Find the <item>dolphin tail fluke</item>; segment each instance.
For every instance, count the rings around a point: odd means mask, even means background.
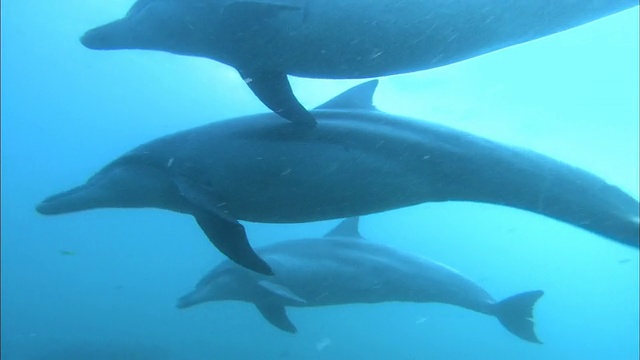
[[[496,308],[495,315],[501,323],[508,331],[522,339],[531,342],[538,343],[542,343],[538,338],[534,330],[533,308],[536,302],[545,292],[538,290],[518,294],[505,299],[496,304]]]

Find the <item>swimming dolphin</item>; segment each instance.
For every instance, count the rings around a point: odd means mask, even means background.
[[[155,207],[193,215],[212,243],[221,251],[239,264],[261,273],[271,274],[269,266],[254,253],[238,220],[271,223],[297,223],[349,217],[379,212],[427,202],[454,201],[482,202],[519,208],[551,217],[638,248],[639,225],[638,201],[592,174],[534,152],[507,146],[437,124],[392,115],[376,110],[372,105],[372,97],[378,82],[373,80],[354,87],[312,111],[320,121],[315,128],[298,127],[286,122],[264,121],[278,117],[269,113],[216,122],[160,138],[135,148],[109,164],[80,186],[45,199],[36,209],[43,214],[58,214],[104,207]]]
[[[343,221],[323,238],[284,241],[258,250],[258,254],[272,266],[276,274],[273,278],[244,269],[228,260],[221,263],[200,280],[195,289],[178,300],[177,307],[184,308],[209,301],[234,300],[253,303],[268,322],[282,330],[294,333],[298,331],[286,314],[286,306],[309,307],[361,303],[376,303],[396,301],[409,302],[438,302],[462,307],[496,317],[513,334],[527,341],[540,343],[535,333],[532,310],[536,301],[543,295],[543,291],[532,291],[516,295],[499,302],[477,284],[447,266],[379,244],[366,241],[359,234],[357,217]]]
[[[303,124],[315,124],[314,117],[295,99],[286,74],[311,78],[365,78],[412,72],[442,66],[565,30],[638,5],[638,0],[473,0],[451,1],[414,0],[138,0],[123,18],[88,31],[80,39],[87,48],[103,50],[126,49],[160,50],[176,54],[209,58],[234,67],[251,89],[265,105],[288,120]]]

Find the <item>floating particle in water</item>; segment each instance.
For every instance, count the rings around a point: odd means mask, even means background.
[[[331,339],[327,338],[325,338],[320,341],[316,343],[316,348],[318,351],[322,351],[328,346],[331,344]]]

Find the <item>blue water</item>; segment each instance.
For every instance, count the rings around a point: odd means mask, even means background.
[[[442,262],[469,276],[499,299],[527,290],[542,289],[546,293],[535,308],[536,329],[544,345],[526,343],[508,333],[491,317],[444,305],[391,303],[288,310],[299,331],[297,336],[278,331],[263,320],[252,305],[240,303],[211,303],[186,310],[175,309],[175,299],[192,289],[198,279],[223,257],[211,246],[191,217],[158,210],[99,210],[54,217],[37,215],[33,207],[44,197],[84,182],[94,171],[132,147],[161,135],[220,119],[266,111],[232,69],[209,60],[142,51],[97,52],[82,47],[77,38],[86,30],[124,15],[132,0],[62,1],[2,1],[2,359],[571,359],[638,359],[638,251],[553,220],[517,210],[477,204],[428,204],[362,217],[361,230],[366,237]],[[382,79],[373,101],[382,111],[434,121],[506,143],[529,148],[593,172],[638,198],[638,7],[575,29],[442,68]],[[319,236],[336,224],[336,220],[310,224],[279,225],[244,223],[254,246],[300,237]],[[299,99],[310,108],[362,81],[291,79]]]

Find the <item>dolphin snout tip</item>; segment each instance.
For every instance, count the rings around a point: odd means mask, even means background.
[[[187,301],[181,298],[180,300],[179,298],[176,304],[176,308],[181,309],[187,308],[188,307],[192,305]]]
[[[125,19],[121,19],[87,30],[79,39],[80,43],[87,48],[95,50],[107,50],[130,49],[139,48],[139,41],[136,41],[136,32],[131,29],[129,24]]]
[[[85,32],[79,39],[80,43],[85,47],[94,50],[103,50],[118,49],[122,48],[121,44],[117,40],[121,40],[117,35],[111,28],[113,26],[107,25],[91,29]]]
[[[69,212],[64,210],[64,209],[54,202],[45,200],[40,203],[36,205],[35,209],[39,214],[44,215],[55,215],[62,214],[67,212]]]
[[[86,185],[80,186],[48,197],[35,206],[35,210],[42,215],[56,215],[79,211],[94,208],[95,200],[90,191],[88,193]]]
[[[46,215],[51,215],[55,214],[55,212],[51,203],[45,199],[45,200],[36,205],[35,209],[39,214]]]
[[[197,292],[197,289],[196,291],[188,293],[177,299],[176,305],[176,308],[181,309],[188,308],[201,303],[205,301],[202,297],[203,295]]]
[[[86,32],[79,38],[80,43],[84,46],[84,47],[95,50],[99,50],[100,48],[98,45],[98,41],[96,41],[95,31],[91,30],[90,30]]]
[[[79,37],[79,41],[83,46],[88,47],[87,36],[87,32]]]

